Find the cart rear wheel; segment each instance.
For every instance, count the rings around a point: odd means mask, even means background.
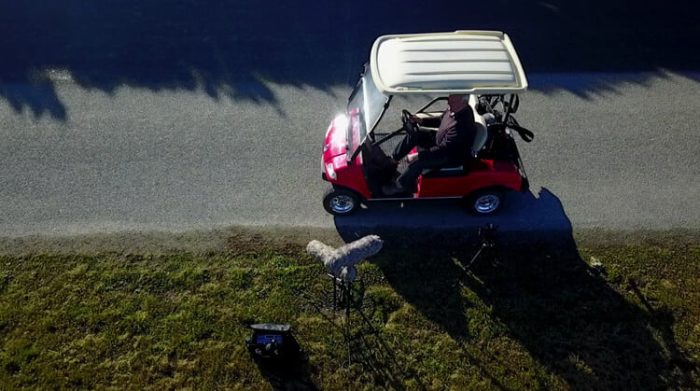
[[[360,197],[353,191],[341,188],[336,188],[330,187],[324,195],[323,202],[324,208],[327,212],[336,216],[348,215],[356,211],[360,204]]]
[[[502,208],[504,199],[504,195],[503,191],[496,189],[486,189],[477,191],[467,197],[467,205],[471,213],[478,215],[487,215],[494,214]]]

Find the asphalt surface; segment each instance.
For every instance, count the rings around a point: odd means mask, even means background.
[[[309,3],[263,7],[253,2],[192,1],[173,5],[132,1],[85,6],[82,2],[66,1],[41,7],[30,4],[0,7],[0,51],[4,56],[0,72],[0,236],[156,230],[181,231],[243,225],[335,228],[348,238],[380,226],[471,228],[490,222],[512,230],[569,230],[573,228],[636,229],[700,228],[700,140],[697,110],[700,106],[700,58],[694,48],[700,31],[692,16],[700,6],[688,1],[671,8],[662,2],[647,2],[630,11],[623,0],[600,1],[582,6],[556,2],[434,4],[429,18],[412,4],[339,3],[330,9]],[[494,218],[471,218],[452,202],[378,204],[351,217],[334,219],[321,208],[321,196],[326,185],[320,178],[321,141],[329,121],[340,111],[374,37],[384,33],[496,28],[510,33],[530,78],[531,89],[523,97],[518,120],[536,133],[533,143],[518,143],[533,188],[530,194],[509,196],[505,211]],[[409,109],[421,106],[419,102],[409,102]]]
[[[83,89],[64,77],[56,82],[57,95],[68,109],[67,121],[15,111],[5,104],[0,107],[0,183],[0,235],[11,236],[38,233],[81,233],[129,230],[181,230],[240,225],[270,225],[328,227],[421,224],[432,226],[457,227],[493,221],[504,227],[532,229],[573,227],[621,229],[700,228],[699,145],[696,108],[700,106],[700,84],[691,78],[673,74],[645,75],[645,83],[636,83],[630,75],[572,75],[597,79],[606,88],[581,96],[563,90],[525,93],[518,120],[537,134],[533,143],[518,143],[532,184],[532,194],[512,196],[504,212],[496,218],[471,218],[452,202],[379,204],[352,217],[335,219],[322,210],[320,199],[326,184],[320,178],[320,150],[323,135],[330,119],[342,108],[349,88],[340,86],[324,91],[311,88],[268,85],[278,103],[274,106],[226,98],[214,99],[200,91],[154,91],[123,87],[111,94]],[[553,75],[532,75],[532,84],[547,84]]]

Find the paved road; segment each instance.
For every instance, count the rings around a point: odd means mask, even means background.
[[[320,146],[327,123],[342,106],[349,88],[340,86],[325,90],[267,84],[277,103],[273,105],[225,98],[215,100],[202,91],[154,91],[123,87],[111,94],[87,90],[66,79],[56,83],[57,95],[68,111],[66,122],[45,116],[38,119],[26,111],[16,112],[5,104],[0,107],[0,183],[0,234],[87,232],[132,229],[182,229],[215,227],[236,224],[299,226],[328,226],[348,224],[406,224],[408,213],[417,221],[442,226],[470,224],[457,206],[450,203],[407,204],[402,210],[399,204],[379,205],[352,218],[335,221],[321,209],[320,198],[325,185],[320,179]],[[519,143],[535,195],[513,197],[508,208],[496,221],[501,225],[530,228],[566,226],[569,219],[574,227],[631,228],[665,229],[683,227],[700,228],[700,184],[700,139],[695,108],[700,107],[700,84],[686,76],[662,73],[644,76],[644,83],[634,82],[634,75],[566,75],[594,78],[605,88],[580,96],[561,90],[527,92],[519,119],[536,132],[535,142]],[[545,85],[553,76],[533,75],[531,83]]]
[[[367,15],[363,1],[327,9],[308,3],[271,7],[264,14],[254,2],[230,4],[194,0],[170,7],[133,1],[89,6],[68,0],[52,9],[23,5],[0,10],[0,49],[4,59],[0,70],[0,236],[40,233],[77,233],[125,230],[182,230],[239,225],[267,225],[333,227],[343,230],[376,225],[420,224],[441,227],[470,227],[490,221],[515,229],[582,228],[639,229],[700,228],[700,209],[698,109],[700,105],[700,60],[696,52],[687,52],[700,33],[691,16],[698,5],[687,1],[681,14],[653,1],[630,12],[622,0],[603,1],[583,7],[561,3],[524,2],[494,10],[482,4],[436,4],[430,19],[410,6],[383,4]],[[341,108],[373,37],[383,33],[450,30],[462,28],[504,29],[512,35],[530,77],[531,91],[524,95],[519,121],[537,133],[533,144],[519,144],[534,193],[510,198],[505,213],[493,219],[470,219],[451,203],[381,205],[350,218],[334,219],[323,211],[319,201],[325,185],[320,179],[320,143],[328,122]],[[464,26],[466,12],[479,22]]]

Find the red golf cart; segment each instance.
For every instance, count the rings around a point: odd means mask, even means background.
[[[376,201],[394,201],[459,198],[466,199],[469,210],[478,215],[491,214],[501,209],[506,191],[527,191],[528,181],[514,139],[515,132],[526,142],[532,141],[532,133],[518,124],[514,116],[519,106],[518,92],[527,89],[527,80],[517,55],[508,36],[502,32],[488,31],[458,31],[450,33],[439,33],[383,36],[378,38],[372,47],[370,60],[350,96],[346,112],[332,121],[325,135],[322,178],[331,183],[323,198],[324,209],[334,215],[347,215],[357,210],[361,204]],[[406,163],[397,166],[388,156],[391,146],[400,140],[402,133],[420,131],[411,117],[421,118],[421,126],[436,128],[445,109],[445,102],[449,94],[470,94],[469,106],[473,111],[476,124],[476,135],[472,147],[464,152],[464,163],[458,166],[427,170],[419,177],[415,193],[388,196],[382,193],[382,187],[398,175]],[[407,105],[421,99],[429,102],[414,113],[402,109],[400,115],[386,115],[393,101],[403,99]],[[383,118],[402,119],[399,128],[392,131],[382,131],[379,125]]]

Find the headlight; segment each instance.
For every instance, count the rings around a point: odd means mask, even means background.
[[[346,115],[342,114],[340,114],[335,117],[333,121],[336,128],[342,130],[344,133],[349,123],[349,119]]]
[[[335,180],[337,180],[337,176],[333,166],[333,165],[332,161],[331,163],[327,163],[325,166],[327,175],[332,179]]]

